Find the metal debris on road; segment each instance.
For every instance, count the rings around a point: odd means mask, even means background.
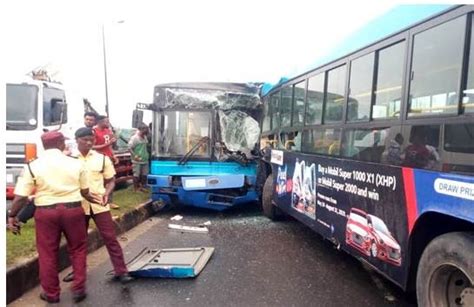
[[[211,223],[210,221],[207,221],[198,225],[200,227],[208,226],[212,224]]]
[[[201,233],[208,233],[208,231],[207,227],[198,227],[188,226],[173,224],[169,224],[168,227],[170,229],[177,230],[182,232]]]
[[[171,218],[169,219],[172,220],[178,221],[184,218],[182,217],[184,216],[179,215],[176,215]]]
[[[183,248],[161,249],[151,249],[146,247],[127,265],[129,273],[135,277],[153,277],[176,278],[188,278],[197,276],[200,273],[211,257],[214,251],[214,247]]]

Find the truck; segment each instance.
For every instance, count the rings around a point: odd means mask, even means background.
[[[65,87],[59,82],[53,81],[45,70],[37,70],[20,80],[6,84],[6,131],[5,135],[6,149],[6,196],[8,209],[14,196],[14,189],[17,179],[21,175],[24,165],[38,156],[43,150],[40,137],[44,132],[56,130],[61,132],[69,138],[68,143],[74,143],[74,132],[82,122],[82,113],[76,110],[68,112]],[[124,147],[117,149],[116,154],[120,162],[116,165],[117,179],[119,185],[132,178],[132,168],[130,155]],[[72,121],[68,113],[81,115]]]

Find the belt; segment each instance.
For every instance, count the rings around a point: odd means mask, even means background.
[[[36,209],[55,209],[58,207],[56,206],[62,205],[66,208],[74,208],[79,207],[81,206],[81,202],[79,201],[76,202],[60,203],[49,205],[40,206],[36,206]]]

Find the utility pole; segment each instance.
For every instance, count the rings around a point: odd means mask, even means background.
[[[105,98],[106,100],[105,109],[107,117],[109,117],[109,111],[108,92],[107,72],[106,55],[105,35],[104,26],[104,24],[102,24],[102,32],[103,48],[103,52],[104,68],[105,88]]]

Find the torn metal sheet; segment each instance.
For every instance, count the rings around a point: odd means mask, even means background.
[[[185,278],[196,277],[202,270],[208,262],[214,251],[214,247],[199,247],[197,248],[183,248],[161,249],[154,249],[144,248],[128,265],[128,270],[131,275],[135,277],[153,277],[176,278]]]
[[[200,227],[188,226],[173,224],[169,224],[168,227],[169,229],[178,230],[182,232],[201,233],[208,233],[208,229],[205,227]]]

